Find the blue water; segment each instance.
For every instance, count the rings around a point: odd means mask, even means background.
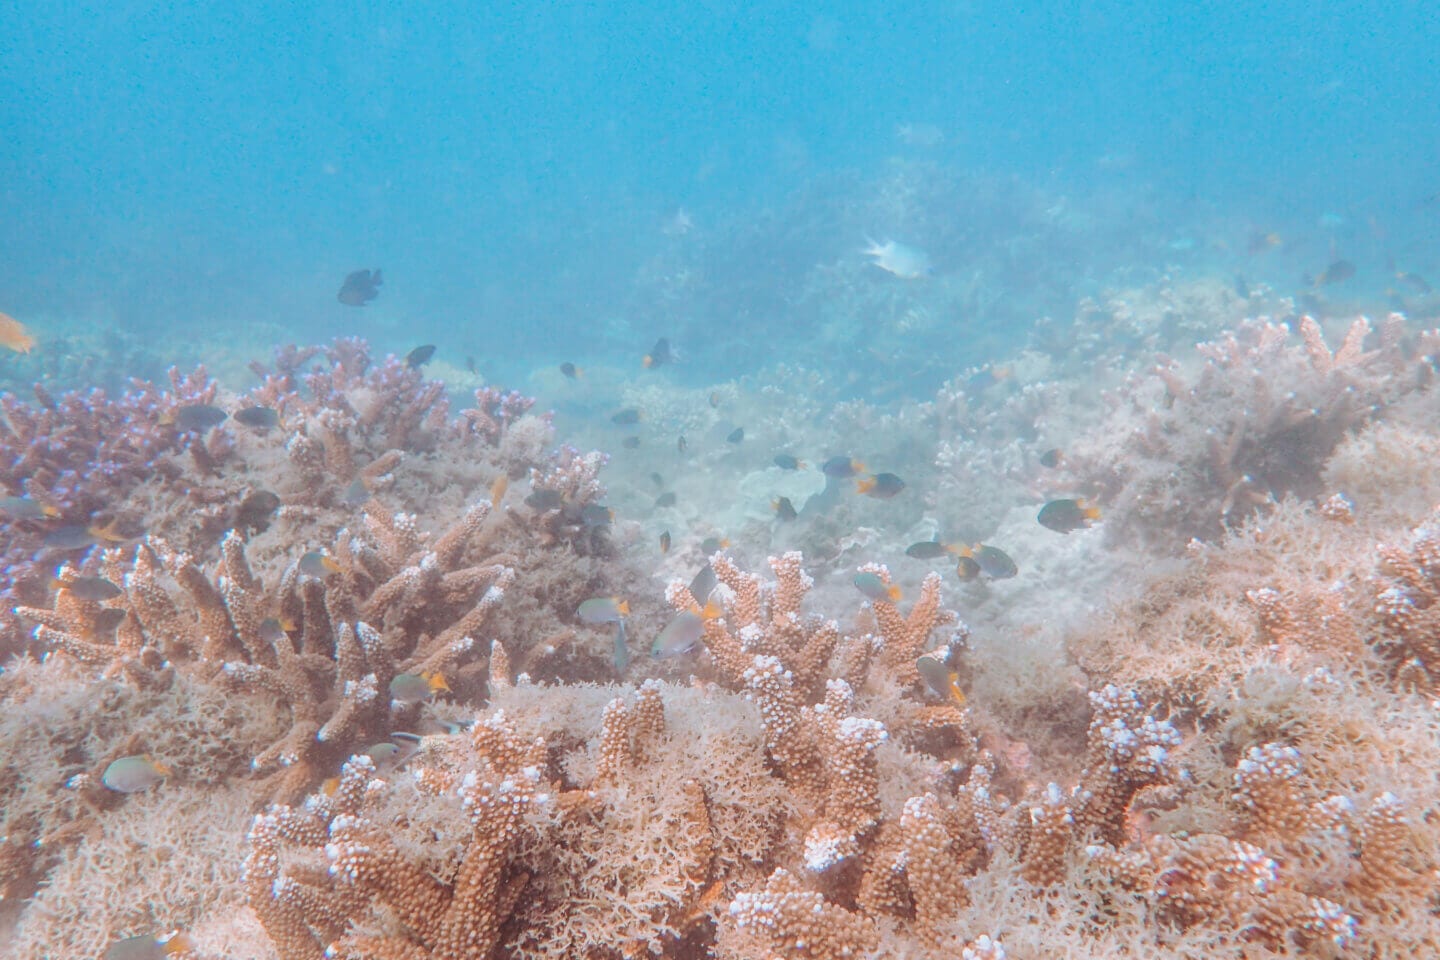
[[[45,337],[74,336],[71,352],[106,349],[87,339],[109,330],[142,338],[158,360],[215,360],[217,351],[359,333],[398,353],[429,339],[457,366],[469,355],[489,378],[515,382],[558,361],[630,364],[659,336],[670,336],[687,359],[675,375],[701,384],[782,360],[843,366],[872,346],[897,358],[924,356],[934,375],[986,360],[1043,313],[1066,318],[1077,300],[1123,277],[1180,267],[1296,287],[1338,255],[1356,262],[1355,290],[1382,304],[1391,266],[1440,279],[1439,19],[1421,3],[1278,4],[1213,11],[1162,4],[1103,2],[1068,11],[1006,3],[450,5],[260,2],[231,9],[175,3],[7,4],[0,53],[0,307]],[[867,234],[923,245],[943,280],[982,264],[997,307],[981,312],[935,287],[898,293],[945,316],[928,334],[905,338],[864,317],[841,351],[816,343],[827,294],[813,294],[816,265],[857,262]],[[358,311],[334,297],[348,271],[381,265],[388,280],[379,301]],[[1285,242],[1272,256],[1246,259],[1246,235],[1275,231]],[[666,231],[682,209],[695,227]],[[902,181],[909,204],[884,203]]]

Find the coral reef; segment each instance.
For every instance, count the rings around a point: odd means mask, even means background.
[[[637,524],[607,509],[606,454],[555,444],[550,422],[519,395],[485,387],[455,413],[443,388],[395,357],[373,364],[363,341],[280,350],[249,393],[230,395],[201,373],[118,400],[71,398],[80,430],[47,462],[37,432],[49,409],[8,399],[12,447],[44,467],[21,492],[38,507],[9,519],[19,574],[9,582],[14,657],[0,678],[4,707],[0,892],[17,958],[100,955],[116,938],[188,930],[197,960],[716,957],[1213,958],[1426,956],[1440,951],[1434,892],[1440,854],[1433,781],[1440,748],[1434,701],[1440,670],[1440,483],[1433,476],[1431,335],[1354,320],[1332,350],[1315,319],[1251,320],[1145,377],[1124,376],[1125,361],[1194,337],[1234,299],[1174,289],[1130,311],[1129,335],[1110,353],[1089,335],[1127,307],[1112,297],[1069,342],[1112,388],[1104,417],[1061,412],[1086,390],[1040,336],[1009,378],[992,369],[949,380],[929,405],[887,415],[858,400],[832,412],[824,430],[872,437],[923,494],[893,505],[829,485],[793,539],[818,550],[704,547],[693,530],[658,565],[643,558]],[[1029,549],[1015,512],[1042,547],[1020,557],[1031,582],[946,584],[940,572],[884,562],[926,525]],[[1059,487],[1102,497],[1105,529],[1064,537],[1034,525],[1032,504]],[[142,753],[167,773],[133,794],[106,786],[110,763]],[[633,602],[615,638],[576,614],[582,599],[613,596]],[[700,635],[693,648],[627,659],[677,620]],[[203,430],[173,430],[160,422],[199,404],[232,414]],[[64,524],[104,530],[82,546],[48,554],[44,538]],[[715,405],[691,396],[665,415],[716,428]],[[1073,443],[1043,475],[1034,449],[1063,434]],[[709,460],[757,473],[748,451],[723,449]],[[1096,588],[1115,569],[1134,579],[1109,594]],[[122,466],[92,476],[83,463],[103,455]]]
[[[7,519],[11,548],[30,554],[9,570],[6,644],[27,651],[0,677],[8,712],[19,722],[28,703],[50,711],[54,684],[78,686],[99,718],[121,725],[136,703],[160,702],[207,725],[186,743],[187,724],[142,724],[129,734],[100,735],[101,724],[72,721],[42,739],[55,759],[18,766],[5,783],[3,895],[12,903],[40,891],[21,918],[20,940],[28,950],[48,939],[98,953],[107,934],[133,928],[145,916],[119,911],[90,924],[84,939],[68,941],[62,906],[73,897],[73,864],[109,854],[107,824],[135,801],[99,784],[108,762],[130,754],[149,752],[177,774],[155,789],[184,798],[198,812],[201,786],[235,784],[231,813],[264,800],[296,800],[337,770],[344,759],[401,731],[434,725],[430,704],[391,696],[391,682],[405,675],[439,677],[445,698],[483,700],[490,644],[508,639],[523,657],[564,632],[586,587],[605,585],[606,531],[554,526],[539,511],[505,495],[509,477],[561,478],[560,505],[578,514],[605,494],[595,476],[600,457],[551,452],[548,420],[528,413],[528,398],[484,391],[470,416],[451,417],[442,387],[394,357],[371,365],[365,343],[349,339],[325,348],[282,348],[257,389],[234,399],[203,376],[173,377],[171,392],[143,384],[121,401],[75,394],[37,408],[6,400],[16,458],[31,457],[24,492],[48,511]],[[175,411],[224,408],[266,407],[273,416],[228,419],[190,431]],[[45,538],[77,519],[99,533],[52,550]],[[513,583],[527,578],[530,588],[502,622],[495,617]],[[225,749],[202,746],[229,724]],[[571,647],[572,666],[591,655]]]
[[[1067,450],[1067,465],[1082,486],[1108,502],[1107,529],[1111,541],[1134,538],[1151,547],[1179,551],[1189,539],[1208,540],[1288,495],[1310,498],[1321,492],[1321,468],[1342,439],[1425,382],[1415,371],[1428,371],[1424,345],[1411,348],[1404,343],[1404,318],[1393,314],[1381,324],[1376,349],[1365,348],[1373,329],[1365,317],[1354,320],[1333,352],[1315,318],[1300,315],[1291,325],[1267,319],[1250,320],[1198,348],[1200,368],[1190,371],[1177,360],[1161,355],[1152,380],[1135,383],[1113,399],[1117,406],[1105,428],[1091,432]]]

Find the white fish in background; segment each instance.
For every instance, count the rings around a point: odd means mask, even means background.
[[[867,238],[868,247],[863,254],[872,258],[872,264],[902,279],[919,279],[932,275],[934,271],[929,255],[923,250],[890,240],[883,243],[877,243]]]

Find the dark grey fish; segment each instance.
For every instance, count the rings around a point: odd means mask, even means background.
[[[92,602],[102,602],[121,595],[122,591],[117,585],[105,578],[96,576],[80,576],[67,582],[63,581],[58,584],[74,596],[80,599]]]
[[[918,559],[933,559],[943,556],[952,551],[949,546],[936,540],[921,541],[911,544],[905,551],[906,555]]]
[[[378,296],[379,292],[378,288],[383,282],[380,268],[373,270],[358,270],[348,274],[337,296],[338,301],[343,304],[360,308]]]
[[[982,572],[993,579],[1006,579],[1015,577],[1019,570],[1012,558],[1002,550],[996,547],[982,544],[977,546],[973,551],[972,556]]]
[[[580,515],[581,520],[584,526],[591,528],[607,526],[613,521],[613,511],[607,507],[597,504],[590,504],[582,508]]]
[[[699,605],[704,606],[719,580],[711,566],[708,562],[695,576],[689,584],[689,590],[692,596]]]
[[[408,367],[416,370],[431,360],[436,350],[436,346],[432,344],[426,344],[415,348],[407,354],[405,359]]]
[[[737,444],[743,441],[745,434],[743,427],[738,427],[725,437],[727,442],[733,444]]]
[[[559,507],[564,499],[559,491],[547,488],[535,488],[524,500],[525,504],[538,511],[547,511]]]
[[[84,525],[74,524],[59,527],[49,531],[46,535],[43,542],[46,547],[58,550],[74,550],[88,547],[98,542],[97,538],[90,528]]]
[[[274,428],[280,424],[280,418],[277,411],[267,406],[254,406],[241,409],[234,414],[234,419],[243,425],[262,430]]]
[[[202,432],[223,422],[229,416],[225,411],[213,405],[205,404],[192,404],[178,407],[173,414],[173,424],[181,430]]]
[[[260,533],[268,528],[271,516],[281,505],[280,497],[268,490],[257,490],[245,497],[238,507],[236,517],[236,527],[241,530],[253,529]]]

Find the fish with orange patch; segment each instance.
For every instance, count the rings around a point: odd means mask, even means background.
[[[36,344],[35,338],[23,324],[4,313],[0,311],[0,344],[12,351],[24,354],[29,354]]]

